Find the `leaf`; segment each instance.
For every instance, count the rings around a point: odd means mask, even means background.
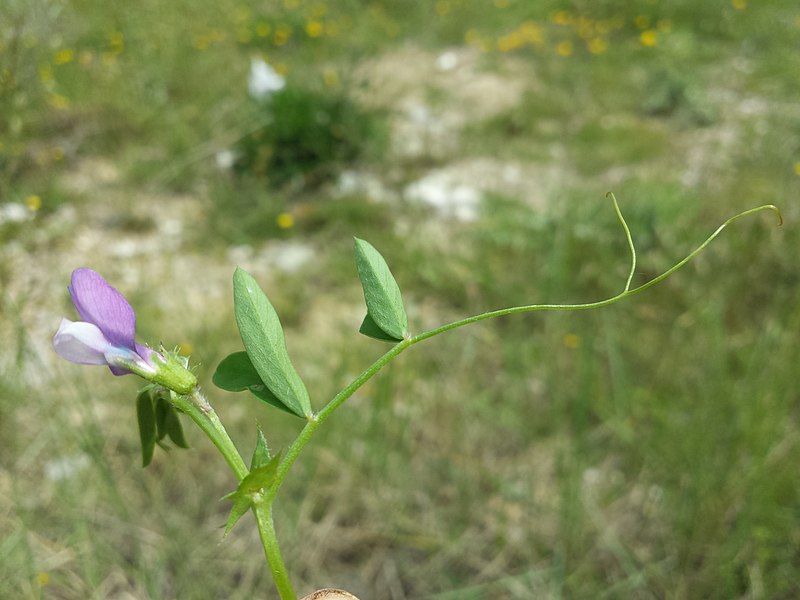
[[[237,392],[243,391],[254,385],[263,385],[261,378],[253,365],[246,352],[241,351],[230,354],[221,361],[212,377],[212,382],[218,387],[226,391]]]
[[[266,440],[259,425],[257,425],[257,442],[252,456],[250,470],[255,469],[269,463],[271,456]]]
[[[226,523],[223,538],[227,536],[235,525],[250,508],[252,501],[247,495],[242,494],[237,491],[225,497],[225,499],[233,499],[234,503]]]
[[[296,416],[300,416],[283,403],[263,384],[249,387],[248,390],[255,396],[261,400],[283,411]]]
[[[390,336],[377,326],[377,325],[368,313],[365,317],[359,330],[362,334],[372,338],[384,341],[397,342],[401,341],[401,339],[395,338]]]
[[[404,308],[400,290],[384,259],[374,247],[364,240],[355,238],[356,267],[361,281],[368,313],[375,325],[391,339],[401,340],[407,332],[407,316]]]
[[[280,460],[281,454],[280,452],[272,458],[267,463],[252,470],[240,483],[238,491],[242,493],[251,494],[259,493],[264,489],[269,488],[273,483]]]
[[[234,299],[236,320],[245,348],[254,368],[269,391],[294,414],[308,418],[313,415],[307,390],[302,380],[292,364],[287,352],[283,331],[277,314],[266,296],[252,276],[238,267],[234,275]]]
[[[266,463],[251,470],[249,474],[241,481],[237,489],[222,498],[235,501],[229,515],[223,537],[227,536],[238,521],[249,509],[252,504],[254,495],[260,493],[265,489],[271,486],[274,481],[281,456],[280,452]],[[263,439],[263,434],[259,437]]]
[[[155,417],[157,436],[156,441],[159,442],[163,440],[167,435],[166,423],[171,407],[168,401],[164,397],[157,393],[155,401]]]
[[[246,352],[240,351],[229,355],[221,361],[212,377],[212,382],[218,387],[227,391],[236,392],[248,390],[259,399],[291,414],[297,414],[279,400],[265,385]]]
[[[185,438],[183,428],[176,410],[170,405],[170,409],[167,414],[165,422],[165,432],[176,446],[185,449],[190,448]]]
[[[142,452],[142,459],[143,467],[147,467],[152,460],[155,445],[157,437],[156,419],[151,392],[149,387],[140,392],[137,398],[137,418],[139,429]]]

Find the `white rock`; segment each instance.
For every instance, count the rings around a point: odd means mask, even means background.
[[[458,65],[458,55],[452,51],[446,51],[438,56],[436,60],[436,66],[438,70],[444,72],[454,70]]]
[[[44,472],[45,478],[51,481],[59,481],[67,479],[89,466],[89,459],[86,455],[81,453],[81,454],[72,455],[49,461],[44,466]]]
[[[253,57],[251,60],[250,73],[248,83],[248,88],[250,96],[256,99],[263,99],[285,87],[285,78],[278,73],[273,67],[260,58]]]
[[[26,221],[32,217],[32,213],[23,204],[15,203],[0,204],[0,224],[7,223],[18,223]]]
[[[234,164],[236,159],[236,153],[229,149],[227,149],[216,153],[215,158],[215,163],[218,169],[223,170],[227,170],[231,168]]]
[[[419,201],[432,207],[443,216],[454,218],[461,221],[473,221],[477,219],[482,194],[476,189],[470,186],[455,182],[441,173],[431,173],[406,188],[406,196],[411,200]]]

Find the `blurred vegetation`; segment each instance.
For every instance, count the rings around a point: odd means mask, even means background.
[[[287,446],[299,422],[247,398],[211,390],[209,376],[222,356],[239,348],[230,302],[229,278],[237,261],[257,273],[286,325],[289,349],[318,407],[386,349],[355,334],[363,312],[352,260],[352,235],[371,240],[390,262],[417,332],[474,312],[520,303],[592,301],[618,293],[627,275],[625,238],[604,195],[611,188],[621,201],[640,254],[634,284],[665,271],[735,212],[770,201],[780,205],[787,223],[781,230],[765,215],[737,223],[692,265],[643,295],[595,313],[517,315],[458,331],[411,350],[350,401],[309,446],[279,497],[276,517],[288,564],[300,592],[335,584],[369,600],[413,598],[794,598],[800,594],[800,411],[795,362],[800,349],[800,283],[797,194],[800,181],[800,53],[800,7],[791,0],[528,1],[516,0],[202,2],[144,0],[135,7],[95,0],[0,0],[0,457],[0,598],[254,598],[274,594],[255,532],[246,518],[220,546],[231,478],[199,431],[186,431],[193,450],[157,454],[150,468],[141,470],[134,412],[136,381],[55,360],[48,344],[61,316],[75,317],[65,290],[71,268],[93,265],[136,306],[141,340],[182,345],[246,456],[260,421],[274,449]],[[409,185],[449,168],[483,195],[474,220],[449,219],[408,193]],[[252,57],[266,61],[288,84],[268,101],[258,103],[246,93]],[[231,170],[217,164],[226,150],[238,157]],[[487,160],[497,181],[477,182]]]

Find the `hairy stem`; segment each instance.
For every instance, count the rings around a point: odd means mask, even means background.
[[[285,564],[280,551],[272,517],[272,501],[263,497],[253,502],[252,510],[255,516],[263,548],[281,600],[298,600],[292,587]]]
[[[220,452],[240,482],[249,472],[248,468],[213,408],[207,401],[198,385],[190,396],[175,396],[174,406],[190,417],[210,439]]]
[[[213,408],[207,401],[198,386],[190,396],[178,396],[175,405],[192,418],[219,450],[240,482],[248,475],[249,470]],[[254,514],[267,561],[281,600],[296,600],[296,596],[289,580],[287,570],[280,551],[274,527],[272,515],[272,501],[261,496],[253,501],[252,510]]]

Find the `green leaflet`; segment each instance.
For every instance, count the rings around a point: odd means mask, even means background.
[[[308,393],[302,380],[292,364],[286,348],[283,331],[277,314],[267,297],[250,274],[237,267],[234,277],[234,299],[236,320],[247,354],[261,380],[272,395],[296,415],[310,418],[313,414]]]
[[[137,419],[139,427],[142,455],[142,466],[147,467],[152,460],[157,437],[156,417],[151,392],[151,387],[149,386],[139,392],[136,403],[137,411]]]
[[[383,337],[378,336],[366,319],[360,330],[363,334],[382,339],[401,341],[407,332],[407,317],[404,307],[399,286],[392,275],[386,262],[379,252],[370,244],[364,240],[355,238],[355,250],[356,266],[363,290],[369,318],[374,326],[383,333]]]
[[[165,429],[166,433],[175,445],[181,448],[188,449],[189,447],[188,443],[185,438],[184,432],[177,411],[174,407],[170,406],[170,409],[166,416],[165,423]]]
[[[140,434],[143,467],[147,467],[152,460],[156,443],[163,448],[169,449],[163,442],[168,436],[176,446],[182,448],[189,448],[178,414],[178,412],[167,398],[167,396],[175,393],[160,387],[149,385],[142,389],[137,396],[137,418]]]
[[[246,352],[240,351],[229,355],[221,361],[212,377],[212,382],[218,387],[226,391],[237,392],[247,390],[261,400],[284,411],[301,417],[283,403],[268,389],[256,370]]]
[[[212,382],[218,387],[224,390],[234,392],[243,391],[254,385],[263,385],[261,378],[250,360],[246,352],[241,351],[230,354],[221,361],[212,377]]]
[[[383,341],[398,342],[402,340],[390,336],[378,326],[372,318],[369,313],[365,317],[359,329],[359,332],[369,337]]]

